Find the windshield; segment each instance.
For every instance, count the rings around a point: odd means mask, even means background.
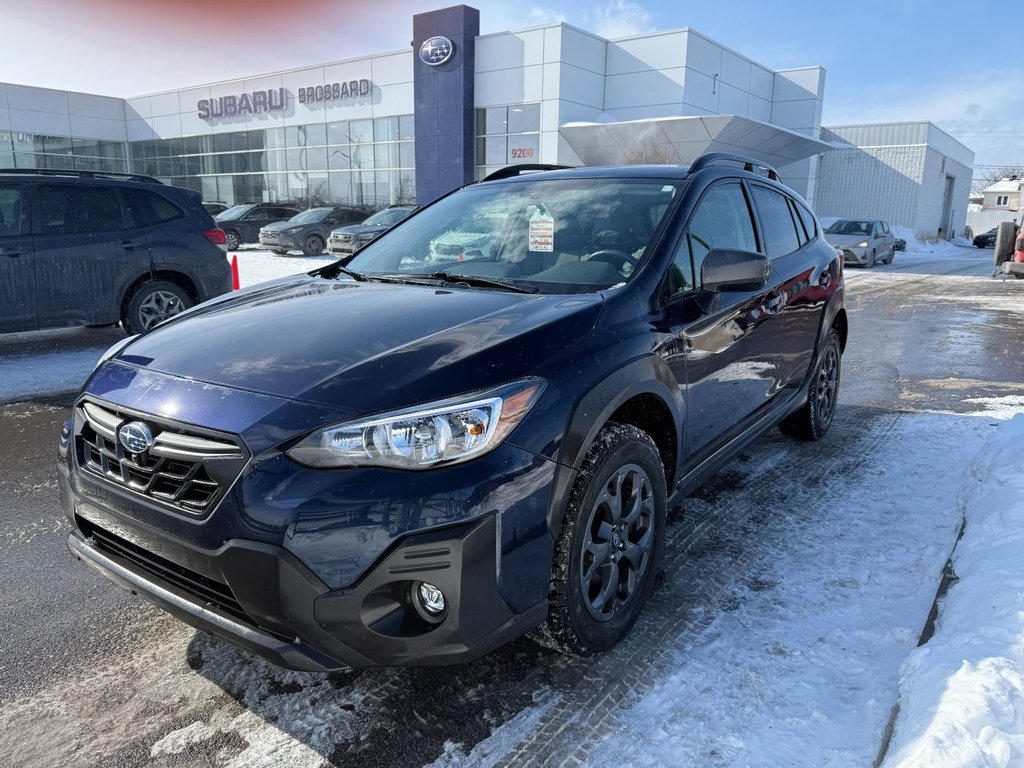
[[[646,255],[652,238],[681,184],[658,179],[605,178],[522,181],[471,186],[443,199],[364,247],[346,267],[368,275],[427,275],[443,272],[448,279],[462,275],[523,284],[544,293],[580,293],[605,289],[631,280]]]
[[[297,214],[288,220],[288,224],[303,224],[320,222],[330,214],[333,210],[332,208],[312,208]]]
[[[400,221],[406,217],[412,212],[408,209],[384,209],[372,215],[361,223],[364,225],[377,226],[390,226]]]
[[[240,204],[231,207],[220,213],[216,216],[216,220],[231,221],[239,219],[256,206],[253,204]]]
[[[853,235],[871,235],[871,222],[867,221],[844,220],[840,220],[835,222],[826,230],[826,234]]]

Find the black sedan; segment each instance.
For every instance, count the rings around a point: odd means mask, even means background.
[[[975,236],[973,240],[973,245],[979,248],[994,248],[996,238],[997,228],[993,228],[993,229]]]

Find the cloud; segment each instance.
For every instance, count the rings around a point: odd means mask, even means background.
[[[526,14],[526,26],[538,26],[564,22],[568,19],[565,14],[550,8],[537,6],[532,6]]]
[[[608,38],[616,38],[640,34],[654,30],[654,15],[639,4],[625,0],[609,0],[600,5],[587,15],[588,28],[592,29],[598,35]]]

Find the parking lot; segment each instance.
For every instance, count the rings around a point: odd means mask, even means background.
[[[463,667],[355,671],[324,676],[284,672],[188,627],[111,585],[72,559],[63,545],[68,531],[56,499],[54,444],[75,388],[97,355],[122,334],[117,328],[25,334],[0,340],[0,421],[6,434],[0,500],[9,518],[0,542],[6,567],[0,625],[0,752],[12,766],[610,765],[869,765],[878,756],[897,695],[900,665],[918,641],[960,526],[957,497],[965,465],[998,422],[1024,406],[1017,350],[1024,326],[1024,283],[992,280],[990,253],[950,247],[910,249],[891,265],[847,272],[850,333],[837,420],[824,442],[796,445],[773,432],[761,438],[671,513],[663,579],[634,632],[612,652],[590,660],[569,660],[523,639]],[[239,252],[244,283],[313,267],[313,260]]]

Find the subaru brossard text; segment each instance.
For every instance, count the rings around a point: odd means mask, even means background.
[[[768,427],[808,440],[822,437],[834,418],[847,325],[841,263],[803,199],[780,183],[776,173],[746,158],[714,153],[690,165],[550,170],[508,168],[424,207],[342,262],[206,302],[110,350],[85,385],[60,438],[60,488],[74,556],[190,623],[287,667],[307,670],[467,661],[527,632],[548,646],[583,655],[608,649],[628,632],[652,591],[665,538],[667,509]],[[459,249],[439,248],[467,230],[482,234]]]

